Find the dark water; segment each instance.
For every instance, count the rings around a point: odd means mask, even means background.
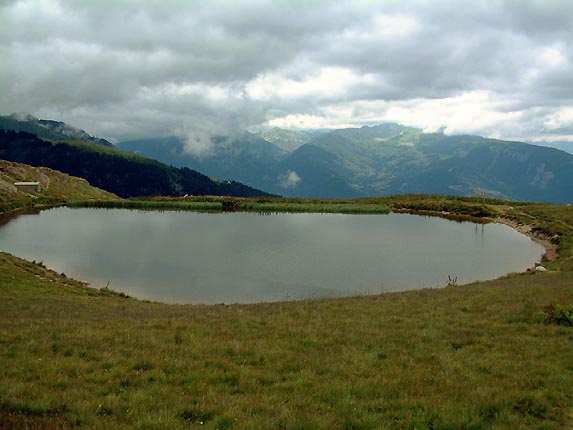
[[[542,256],[544,248],[507,226],[496,224],[480,225],[468,222],[460,223],[441,219],[402,214],[379,215],[299,214],[260,215],[249,213],[208,214],[188,212],[148,212],[144,211],[58,208],[42,212],[38,215],[23,215],[0,228],[0,249],[30,260],[43,261],[49,268],[89,282],[95,287],[109,287],[136,297],[174,303],[216,303],[251,302],[378,293],[447,285],[449,275],[460,283],[494,278],[510,272],[521,271],[533,266]]]

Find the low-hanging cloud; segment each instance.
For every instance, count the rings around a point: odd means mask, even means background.
[[[298,175],[296,171],[292,170],[288,170],[287,172],[279,176],[279,186],[284,189],[292,189],[297,187],[302,180],[302,178]]]
[[[177,135],[185,139],[189,151],[207,156],[212,148],[210,136],[269,125],[305,128],[355,126],[393,120],[431,130],[440,128],[451,134],[468,132],[503,138],[540,139],[558,136],[573,139],[570,108],[573,104],[573,5],[570,0],[461,2],[441,1],[382,2],[320,1],[307,4],[266,1],[161,2],[141,1],[5,0],[0,6],[0,113],[29,112],[39,117],[60,119],[104,137],[116,140],[156,136]]]

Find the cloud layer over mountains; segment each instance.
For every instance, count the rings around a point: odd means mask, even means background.
[[[570,0],[442,1],[316,1],[312,2],[230,1],[189,2],[181,0],[141,1],[6,0],[0,3],[0,114],[22,111],[46,118],[57,118],[104,137],[119,139],[177,134],[202,144],[209,133],[271,125],[300,128],[343,127],[394,121],[430,130],[445,129],[446,133],[470,133],[509,139],[573,140],[573,4]]]

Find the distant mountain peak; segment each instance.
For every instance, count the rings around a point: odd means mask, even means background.
[[[28,113],[14,113],[5,117],[0,117],[0,128],[18,131],[25,131],[36,135],[41,138],[52,140],[79,140],[92,142],[107,146],[113,146],[109,141],[91,135],[82,129],[76,128],[63,122],[54,120],[40,119]]]
[[[7,117],[9,118],[18,121],[23,122],[28,121],[32,122],[40,120],[38,118],[28,113],[22,112],[18,112],[17,113],[13,113]]]
[[[314,135],[312,132],[306,131],[283,129],[279,127],[274,127],[269,129],[263,130],[256,134],[259,137],[275,145],[285,151],[292,152],[311,140]]]

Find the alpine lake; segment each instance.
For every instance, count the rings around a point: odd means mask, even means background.
[[[74,209],[62,207],[43,211],[38,214],[19,216],[0,227],[0,249],[26,259],[43,262],[49,268],[87,282],[95,288],[106,287],[142,299],[172,303],[245,303],[372,294],[426,288],[436,288],[496,278],[508,273],[526,271],[542,258],[545,248],[507,226],[495,223],[480,224],[407,214],[367,215],[280,213],[267,214],[245,213],[213,213],[111,209]]]

